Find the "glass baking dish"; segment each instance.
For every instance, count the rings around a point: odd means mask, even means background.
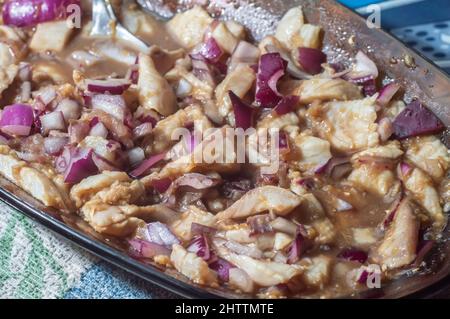
[[[409,49],[394,37],[379,29],[372,29],[367,26],[366,20],[345,7],[331,0],[290,0],[256,1],[236,0],[234,5],[228,6],[221,12],[223,18],[231,17],[247,26],[254,38],[259,39],[273,31],[277,21],[285,11],[294,6],[302,5],[307,18],[311,23],[320,25],[325,29],[324,49],[331,62],[354,56],[359,49],[367,52],[383,72],[384,76],[395,78],[406,91],[406,100],[417,97],[424,103],[450,128],[450,79],[433,64],[417,53]],[[145,264],[128,256],[119,243],[113,239],[98,235],[84,222],[76,216],[65,215],[53,209],[46,207],[16,186],[4,178],[0,177],[0,199],[19,211],[94,254],[131,273],[183,297],[192,298],[244,298],[249,296],[233,293],[224,289],[215,289],[203,287],[193,284],[172,270],[163,269],[151,264]],[[437,297],[450,288],[450,250],[449,231],[448,227],[444,232],[442,241],[433,253],[431,267],[424,272],[413,276],[406,275],[391,283],[385,285],[380,289],[368,291],[351,297],[364,298]],[[448,148],[450,144],[450,135],[448,129],[441,137]],[[410,62],[415,60],[414,67],[409,63],[405,63],[405,59]],[[145,6],[145,0],[139,0]]]

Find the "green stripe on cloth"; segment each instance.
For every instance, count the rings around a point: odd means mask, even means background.
[[[175,298],[176,296],[165,291],[100,260],[56,234],[16,211],[0,201],[0,298]]]

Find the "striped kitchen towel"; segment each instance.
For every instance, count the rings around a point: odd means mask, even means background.
[[[138,278],[102,261],[11,208],[0,201],[0,298],[94,298],[98,299],[111,298],[174,298],[175,296]]]

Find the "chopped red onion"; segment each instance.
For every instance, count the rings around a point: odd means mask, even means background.
[[[278,91],[277,86],[278,81],[285,73],[287,65],[287,61],[283,60],[279,53],[268,53],[260,56],[256,87],[255,100],[258,105],[264,107],[274,107],[281,99],[281,95]]]
[[[404,178],[405,177],[413,170],[413,168],[412,166],[405,162],[401,162],[399,165],[401,174]]]
[[[145,123],[149,123],[153,126],[151,127],[156,127],[157,124],[159,120],[159,117],[157,117],[157,114],[152,114],[154,115],[148,115],[141,119],[141,122]]]
[[[292,112],[298,104],[299,102],[299,97],[297,96],[292,95],[284,97],[283,97],[276,106],[273,111],[279,116]]]
[[[329,176],[333,179],[335,180],[339,180],[340,179],[346,175],[351,172],[352,168],[349,157],[332,157],[328,162],[325,168],[322,172]]]
[[[19,65],[18,75],[19,79],[23,82],[29,82],[31,79],[31,64],[27,62],[20,62]]]
[[[61,155],[56,158],[55,163],[55,167],[57,172],[63,174],[65,173],[69,165],[71,157],[72,150],[72,146],[67,146],[65,147],[64,147]]]
[[[193,68],[192,73],[199,79],[208,83],[211,87],[215,87],[216,85],[216,81],[215,77],[213,73],[212,67],[202,60],[197,60],[193,59],[192,62],[192,66]]]
[[[76,5],[80,7],[80,0],[10,0],[5,2],[2,9],[3,23],[6,25],[13,25],[19,27],[32,26],[43,22],[63,19],[69,15],[72,11],[68,11],[68,6],[72,4]]]
[[[254,291],[254,285],[253,281],[247,273],[243,270],[235,267],[228,270],[229,274],[229,281],[230,285],[236,287],[243,292],[248,293],[250,293]]]
[[[92,158],[93,154],[93,150],[84,148],[70,148],[70,161],[65,172],[64,177],[64,182],[69,183],[78,183],[85,178],[92,175],[97,174],[98,170]]]
[[[46,153],[52,155],[57,155],[61,153],[64,147],[68,142],[68,138],[66,137],[62,137],[50,136],[44,139],[44,148]]]
[[[313,170],[315,174],[321,174],[325,173],[329,163],[331,159],[331,158],[326,161],[325,161],[321,164],[317,165],[317,167]]]
[[[229,91],[229,96],[233,109],[235,117],[235,124],[236,128],[241,128],[245,130],[252,127],[253,117],[253,108],[242,100],[235,94],[231,91]]]
[[[142,162],[145,158],[145,154],[143,149],[139,147],[135,147],[127,152],[128,160],[129,163],[132,168]]]
[[[188,97],[191,93],[193,88],[191,84],[186,80],[182,78],[182,79],[179,80],[176,90],[176,96],[179,98],[183,98]]]
[[[137,84],[138,82],[139,76],[138,65],[132,65],[127,72],[126,76],[124,77],[127,79],[133,84]]]
[[[166,152],[163,152],[163,153],[151,156],[151,157],[145,160],[135,169],[129,173],[132,177],[136,178],[142,175],[149,169],[164,159],[166,155]]]
[[[90,128],[89,135],[91,136],[95,136],[102,137],[106,139],[108,135],[108,131],[104,124],[101,122],[99,122]]]
[[[48,113],[44,115],[40,116],[40,120],[42,128],[43,134],[47,134],[51,130],[64,130],[66,127],[64,117],[62,112],[60,111],[53,111],[55,112]]]
[[[383,222],[382,227],[383,230],[387,229],[394,219],[394,218],[402,200],[403,200],[403,192],[401,195],[396,198],[396,199],[392,204],[388,212],[387,211],[386,217]]]
[[[64,116],[65,121],[74,120],[78,119],[80,117],[81,113],[81,107],[78,103],[77,101],[70,99],[62,99],[58,104],[55,110],[57,111],[61,111]]]
[[[363,88],[363,92],[366,97],[370,97],[376,94],[377,92],[377,87],[376,82],[373,78],[369,80],[362,83]]]
[[[420,102],[416,100],[407,105],[405,109],[396,117],[393,123],[394,135],[396,139],[403,139],[416,136],[432,134],[436,134],[444,130],[445,127],[441,121],[428,109]]]
[[[378,69],[375,63],[365,54],[361,51],[359,51],[356,56],[356,63],[355,63],[352,71],[348,75],[349,78],[356,81],[360,81],[367,82],[362,80],[365,78],[367,80],[368,78],[372,79],[376,79],[379,74]]]
[[[57,93],[54,87],[50,86],[48,87],[43,88],[45,89],[40,90],[36,98],[39,102],[41,102],[44,108],[49,104],[56,98],[57,94]]]
[[[279,135],[278,147],[279,149],[280,155],[286,155],[290,153],[290,149],[289,138],[287,134],[283,131],[281,131]]]
[[[131,255],[137,258],[151,258],[162,255],[165,256],[170,256],[171,250],[165,246],[150,242],[140,239],[135,238],[128,241],[130,245],[130,251],[129,251]]]
[[[120,95],[97,94],[92,97],[91,104],[92,102],[92,108],[101,110],[111,115],[120,121],[124,121],[127,108],[126,109],[126,104],[124,98]]]
[[[207,261],[211,258],[211,251],[209,245],[208,239],[205,234],[201,234],[196,236],[195,236],[189,246],[188,245],[187,251],[194,253],[198,256]]]
[[[302,225],[300,225],[297,230],[297,232],[295,238],[291,244],[288,249],[288,261],[287,259],[288,264],[293,264],[297,262],[300,258],[303,253],[306,249],[305,233],[304,229]]]
[[[297,67],[290,56],[284,51],[280,49],[273,45],[268,45],[264,48],[268,51],[266,52],[275,53],[279,53],[281,56],[283,60],[287,61],[287,72],[293,77],[299,79],[311,79],[312,77],[311,75]],[[257,68],[256,71],[254,72],[257,72]]]
[[[212,270],[216,271],[218,275],[220,280],[227,282],[229,281],[229,273],[230,269],[235,268],[235,266],[227,261],[217,256],[217,260],[209,264],[209,266]]]
[[[32,107],[28,105],[22,104],[14,104],[5,107],[2,111],[1,116],[0,123],[0,127],[2,132],[9,135],[24,136],[29,136],[34,120],[34,115]]]
[[[216,232],[218,230],[216,229],[208,226],[193,222],[192,224],[191,222],[191,235],[194,236],[205,234],[212,234]]]
[[[336,207],[335,207],[337,212],[341,212],[348,211],[353,209],[353,206],[349,203],[339,198],[337,198],[336,201]]]
[[[151,186],[157,191],[161,194],[167,191],[171,185],[172,184],[172,180],[169,178],[164,178],[162,179],[154,180],[151,182]]]
[[[326,62],[327,56],[321,51],[317,49],[312,48],[300,47],[297,53],[297,60],[304,70],[312,75],[316,75],[322,71],[322,64]]]
[[[217,42],[213,37],[209,37],[206,41],[206,42],[202,44],[199,52],[198,52],[207,62],[214,63],[218,62],[224,53],[220,47]]]
[[[107,94],[108,93],[114,95],[120,95],[130,87],[131,83],[128,79],[117,79],[97,80],[87,79],[85,82],[88,91],[95,93]]]
[[[20,88],[20,101],[23,102],[27,102],[31,97],[31,82],[29,81],[25,81],[21,83]]]
[[[352,248],[348,248],[350,249],[345,249],[339,253],[337,257],[343,259],[350,261],[354,261],[358,262],[362,264],[366,262],[368,258],[368,257],[367,253],[361,250],[356,249]]]
[[[154,222],[147,224],[147,240],[150,242],[166,246],[171,246],[174,244],[180,244],[179,240],[170,230],[166,225],[160,222]]]
[[[389,104],[394,96],[398,91],[400,89],[400,85],[396,83],[390,83],[383,87],[380,91],[379,95],[377,99],[377,103],[382,106],[385,107]]]

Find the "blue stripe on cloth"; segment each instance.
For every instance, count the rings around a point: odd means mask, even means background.
[[[95,264],[84,273],[82,275],[80,281],[76,286],[71,288],[64,294],[63,298],[68,299],[148,299],[153,297],[150,293],[148,285],[142,280],[136,277],[130,275],[104,262],[100,262]]]

